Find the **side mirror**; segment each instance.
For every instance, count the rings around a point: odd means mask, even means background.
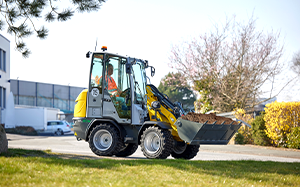
[[[90,58],[90,56],[91,52],[89,50],[86,54],[86,58]]]
[[[155,74],[155,68],[151,66],[151,76],[153,77]]]
[[[149,64],[148,65],[148,60],[145,60],[144,65],[145,63],[145,68],[148,68]]]

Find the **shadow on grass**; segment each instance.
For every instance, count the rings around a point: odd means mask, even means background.
[[[11,149],[6,153],[0,154],[1,157],[29,157],[39,158],[34,161],[51,165],[63,165],[81,168],[93,168],[113,170],[121,166],[126,166],[130,167],[137,166],[156,166],[171,167],[185,172],[196,173],[204,173],[210,175],[227,177],[239,179],[259,180],[255,174],[267,174],[264,179],[266,181],[272,181],[274,178],[273,174],[280,175],[287,175],[300,176],[300,163],[289,163],[265,161],[198,161],[178,160],[168,159],[164,160],[148,159],[131,159],[112,157],[97,157],[66,154],[61,154],[51,153],[51,151],[25,150],[20,149]],[[27,162],[32,162],[29,158]]]

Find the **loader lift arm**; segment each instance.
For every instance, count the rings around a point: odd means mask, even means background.
[[[185,112],[183,108],[181,106],[179,102],[172,103],[165,95],[160,92],[159,91],[154,85],[148,84],[149,85],[146,85],[150,87],[152,91],[154,96],[158,98],[157,99],[165,108],[169,109],[169,110],[176,118],[176,119],[181,116],[185,114]]]
[[[157,120],[169,123],[173,129],[172,134],[175,140],[179,141],[183,141],[190,144],[222,144],[226,145],[232,137],[237,131],[240,128],[241,124],[236,125],[230,124],[216,124],[216,122],[212,124],[206,123],[199,123],[186,120],[182,119],[181,117],[184,113],[183,109],[181,109],[176,105],[169,100],[161,93],[158,90],[155,86],[151,85],[147,85],[147,93],[148,97],[147,104],[148,109],[150,118],[153,121]],[[160,102],[162,106],[158,109],[151,108],[152,104],[155,100]]]

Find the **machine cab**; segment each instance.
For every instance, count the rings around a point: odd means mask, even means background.
[[[87,109],[86,113],[88,118],[107,118],[112,119],[120,123],[127,123],[139,125],[144,122],[144,118],[147,114],[145,97],[146,91],[146,80],[145,69],[146,63],[141,60],[122,56],[105,52],[98,53],[92,53],[92,58],[89,79],[89,87],[87,93]]]

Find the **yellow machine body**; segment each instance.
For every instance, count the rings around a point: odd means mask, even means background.
[[[223,123],[217,126],[216,122],[210,124],[206,123],[200,123],[182,119],[185,112],[180,102],[172,102],[166,95],[162,93],[152,84],[147,84],[146,68],[151,68],[151,76],[155,76],[155,67],[149,66],[148,61],[106,52],[107,47],[103,47],[101,52],[88,52],[85,57],[89,58],[92,57],[89,78],[89,88],[82,91],[78,96],[75,101],[73,124],[74,134],[78,140],[83,140],[87,141],[92,152],[100,156],[112,156],[125,157],[133,154],[140,145],[144,155],[148,158],[164,159],[171,155],[177,159],[191,159],[195,157],[199,150],[200,144],[226,144],[238,130],[240,126],[231,124],[227,125]],[[116,90],[119,95],[113,94]],[[114,89],[107,89],[112,86]]]
[[[88,89],[86,89],[82,91],[78,96],[75,101],[76,105],[75,103],[74,113],[74,117],[86,117],[86,107],[87,95]]]

